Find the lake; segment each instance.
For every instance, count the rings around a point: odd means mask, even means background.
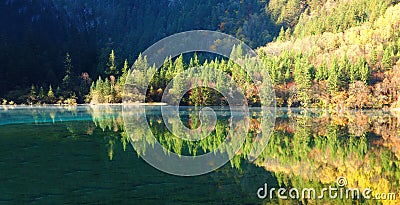
[[[194,107],[179,107],[180,120],[176,118],[163,119],[161,106],[139,106],[127,110],[121,105],[105,106],[4,106],[0,107],[0,204],[184,204],[274,204],[278,203],[295,204],[302,202],[306,204],[351,204],[356,202],[368,204],[399,204],[397,194],[400,190],[400,140],[399,135],[400,113],[368,110],[352,110],[338,114],[330,114],[322,110],[278,109],[275,118],[269,118],[272,111],[260,108],[249,108],[249,118],[239,118],[249,123],[238,153],[222,153],[231,158],[228,162],[212,171],[196,176],[178,176],[169,174],[159,170],[148,163],[146,157],[151,155],[153,147],[157,141],[165,149],[177,154],[178,158],[185,156],[200,156],[214,151],[226,141],[234,142],[235,135],[230,135],[234,116],[239,115],[234,109],[213,107],[217,121],[205,126],[209,133],[206,138],[195,140],[182,139],[175,136],[168,130],[168,125],[173,127],[181,122],[185,127],[193,130],[198,128],[202,119],[209,111],[199,115],[200,110]],[[324,197],[318,198],[324,188],[337,189],[337,196],[332,198],[326,190]],[[316,197],[301,197],[303,189],[316,190]],[[128,118],[135,114],[145,113],[145,121],[136,122],[134,118]],[[345,197],[348,189],[361,190],[358,196]],[[363,197],[362,192],[366,189],[370,189],[371,200]],[[149,130],[155,137],[148,137]],[[262,120],[266,114],[268,120]],[[281,188],[281,195],[276,191]],[[379,197],[385,199],[372,199]]]

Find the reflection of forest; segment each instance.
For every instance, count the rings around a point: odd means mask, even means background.
[[[267,132],[261,128],[269,125],[267,121],[261,126],[259,117],[263,111],[259,110],[251,111],[250,129],[240,152],[234,156],[231,162],[232,166],[240,169],[241,160],[249,158],[258,151],[263,153],[253,162],[258,166],[264,167],[268,171],[273,172],[282,186],[302,188],[303,187],[320,187],[324,184],[335,184],[335,180],[340,176],[346,177],[348,181],[348,187],[361,189],[369,187],[373,189],[373,193],[397,193],[400,182],[400,165],[399,114],[380,111],[353,111],[340,115],[331,116],[325,112],[298,110],[279,111],[276,121],[274,130],[269,139],[268,144],[262,152],[265,143],[260,143],[265,136],[255,136]],[[166,129],[161,115],[153,114],[147,116],[148,123],[159,142],[166,148],[178,154],[187,154],[194,155],[215,150],[227,137],[229,130],[229,114],[222,112],[219,114],[215,130],[209,137],[198,141],[190,141],[182,140],[174,136]],[[129,136],[124,130],[122,114],[114,109],[98,109],[94,106],[91,110],[94,123],[99,127],[121,133],[121,138],[114,136],[109,139],[110,148],[109,155],[111,159],[114,140],[122,140],[125,149],[129,138],[133,141],[145,136],[135,132]],[[188,110],[185,115],[181,115],[189,128],[196,128],[200,125],[196,110]],[[145,138],[148,144],[154,143],[154,138]],[[384,203],[394,203],[398,201],[380,201]]]
[[[288,114],[288,118],[278,118],[274,132],[269,141],[268,147],[263,154],[255,163],[276,174],[282,186],[296,187],[300,188],[309,186],[316,187],[311,181],[326,184],[333,184],[338,177],[343,176],[347,178],[349,187],[362,189],[367,187],[373,189],[373,193],[388,193],[393,192],[397,193],[400,181],[399,160],[400,155],[398,133],[399,125],[398,116],[388,113],[372,111],[355,111],[339,116],[331,116],[327,114],[301,113]],[[385,203],[396,203],[393,201],[381,201]]]

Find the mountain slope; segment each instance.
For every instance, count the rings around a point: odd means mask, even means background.
[[[158,40],[169,35],[179,32],[196,29],[218,30],[238,37],[254,47],[270,42],[277,34],[277,28],[264,9],[266,2],[257,0],[243,1],[234,0],[226,1],[221,0],[213,1],[177,0],[154,0],[146,1],[134,0],[108,1],[92,0],[84,1],[60,0],[44,1],[2,0],[0,4],[0,21],[4,28],[0,32],[0,52],[8,54],[0,56],[2,64],[0,72],[4,74],[0,76],[0,97],[10,90],[28,88],[32,84],[40,85],[46,87],[51,83],[56,88],[65,74],[63,63],[66,51],[70,53],[72,59],[74,76],[86,71],[94,78],[104,73],[111,48],[115,50],[117,67],[122,67],[125,57],[132,63],[139,53]]]
[[[277,92],[284,106],[294,104],[311,106],[345,108],[345,107],[376,108],[391,106],[396,106],[399,96],[398,90],[400,76],[398,60],[400,56],[399,50],[400,46],[400,5],[393,1],[381,1],[381,7],[375,6],[376,1],[372,0],[367,1],[359,0],[352,1],[340,1],[333,3],[328,1],[320,10],[301,14],[300,22],[292,28],[294,32],[281,32],[276,41],[259,48],[259,52],[263,55],[268,56],[266,62],[274,62],[268,64],[270,73],[276,84]],[[365,14],[365,19],[361,21],[337,20],[328,25],[338,25],[342,23],[350,22],[343,31],[337,30],[335,26],[331,27],[325,31],[323,25],[325,20],[343,13],[352,13],[354,6],[370,1],[369,6],[360,7],[358,13]],[[331,9],[331,13],[326,13],[324,20],[312,14],[327,10]],[[319,32],[311,32],[307,25],[315,25],[321,25]],[[298,72],[307,77],[308,79],[295,78]],[[296,71],[296,62],[301,64],[302,69]],[[305,81],[311,82],[306,87],[302,90]],[[330,2],[332,7],[326,6]]]

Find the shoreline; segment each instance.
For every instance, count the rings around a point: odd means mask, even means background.
[[[101,106],[108,105],[112,106],[123,105],[131,105],[150,106],[162,106],[169,105],[166,103],[160,102],[156,102],[154,103],[100,103],[94,104],[90,103],[72,104],[8,104],[4,105],[0,104],[0,106],[7,106],[11,107],[16,106],[29,106],[33,107],[46,106]]]
[[[79,105],[88,105],[93,106],[102,105],[100,106],[109,105],[113,105],[111,106],[118,105],[131,105],[148,106],[164,106],[169,104],[162,102],[151,102],[149,103],[104,103],[90,104],[92,103],[86,104],[76,104]]]
[[[0,103],[0,107],[47,107],[45,106],[54,107],[64,107],[85,106],[94,106],[92,107],[101,106],[121,106],[125,105],[142,106],[166,106],[169,104],[162,102],[136,103],[138,102],[134,103],[100,103],[94,104],[90,103],[74,104],[35,104],[29,105],[31,104],[23,104],[1,105]],[[360,110],[362,111],[375,110],[379,110],[393,112],[400,112],[400,108],[396,107],[394,108],[387,108],[359,109],[346,109],[342,111]],[[276,107],[277,110],[282,109],[294,110],[298,109],[305,110],[313,110],[315,109],[320,110],[324,110],[326,109],[311,107],[313,108],[301,107]],[[195,106],[188,106],[191,107],[197,107]],[[253,106],[249,106],[250,109]],[[207,106],[210,107],[215,107],[213,106]],[[228,106],[223,106],[226,107],[230,107]]]

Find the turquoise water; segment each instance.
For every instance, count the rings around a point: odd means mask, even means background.
[[[349,182],[349,187],[362,186],[362,182],[368,181],[368,185],[378,191],[399,192],[400,173],[398,130],[399,122],[397,114],[382,112],[355,111],[339,115],[328,115],[322,111],[278,110],[275,128],[263,153],[254,161],[247,160],[246,155],[249,149],[247,145],[257,143],[251,133],[257,133],[260,126],[257,115],[262,109],[251,109],[250,133],[244,147],[232,160],[222,167],[210,173],[194,177],[183,177],[170,175],[156,169],[145,162],[138,154],[129,142],[129,138],[124,131],[124,124],[121,106],[33,107],[0,107],[0,204],[186,204],[260,204],[281,202],[295,204],[300,202],[336,204],[338,203],[369,202],[373,204],[377,202],[351,199],[294,200],[270,199],[259,199],[256,191],[266,183],[271,187],[321,187],[334,184],[337,176],[346,176]],[[179,141],[168,136],[158,107],[152,107],[147,118],[153,131],[164,146],[187,153],[191,150],[208,151],[210,145],[206,143],[187,143],[175,148]],[[181,108],[181,117],[188,127],[197,127],[198,113],[193,107]],[[226,109],[217,110],[218,126],[228,126],[230,116]],[[213,138],[227,137],[214,133]],[[383,186],[387,182],[387,187]]]
[[[245,162],[241,170],[232,168],[229,164],[212,173],[196,177],[177,177],[159,171],[142,160],[130,145],[126,146],[125,150],[118,131],[103,129],[99,123],[96,127],[91,108],[82,106],[75,108],[43,107],[42,108],[20,107],[1,112],[0,139],[0,203],[21,204],[27,203],[40,204],[114,204],[118,203],[143,204],[169,204],[184,203],[193,204],[216,203],[243,203],[248,202],[257,203],[261,201],[255,195],[258,184],[273,178],[271,174],[260,168]],[[108,107],[96,110],[100,112],[107,110],[107,114],[102,114],[100,120],[114,119],[121,111],[120,107]],[[113,151],[111,160],[109,153],[111,145]]]

